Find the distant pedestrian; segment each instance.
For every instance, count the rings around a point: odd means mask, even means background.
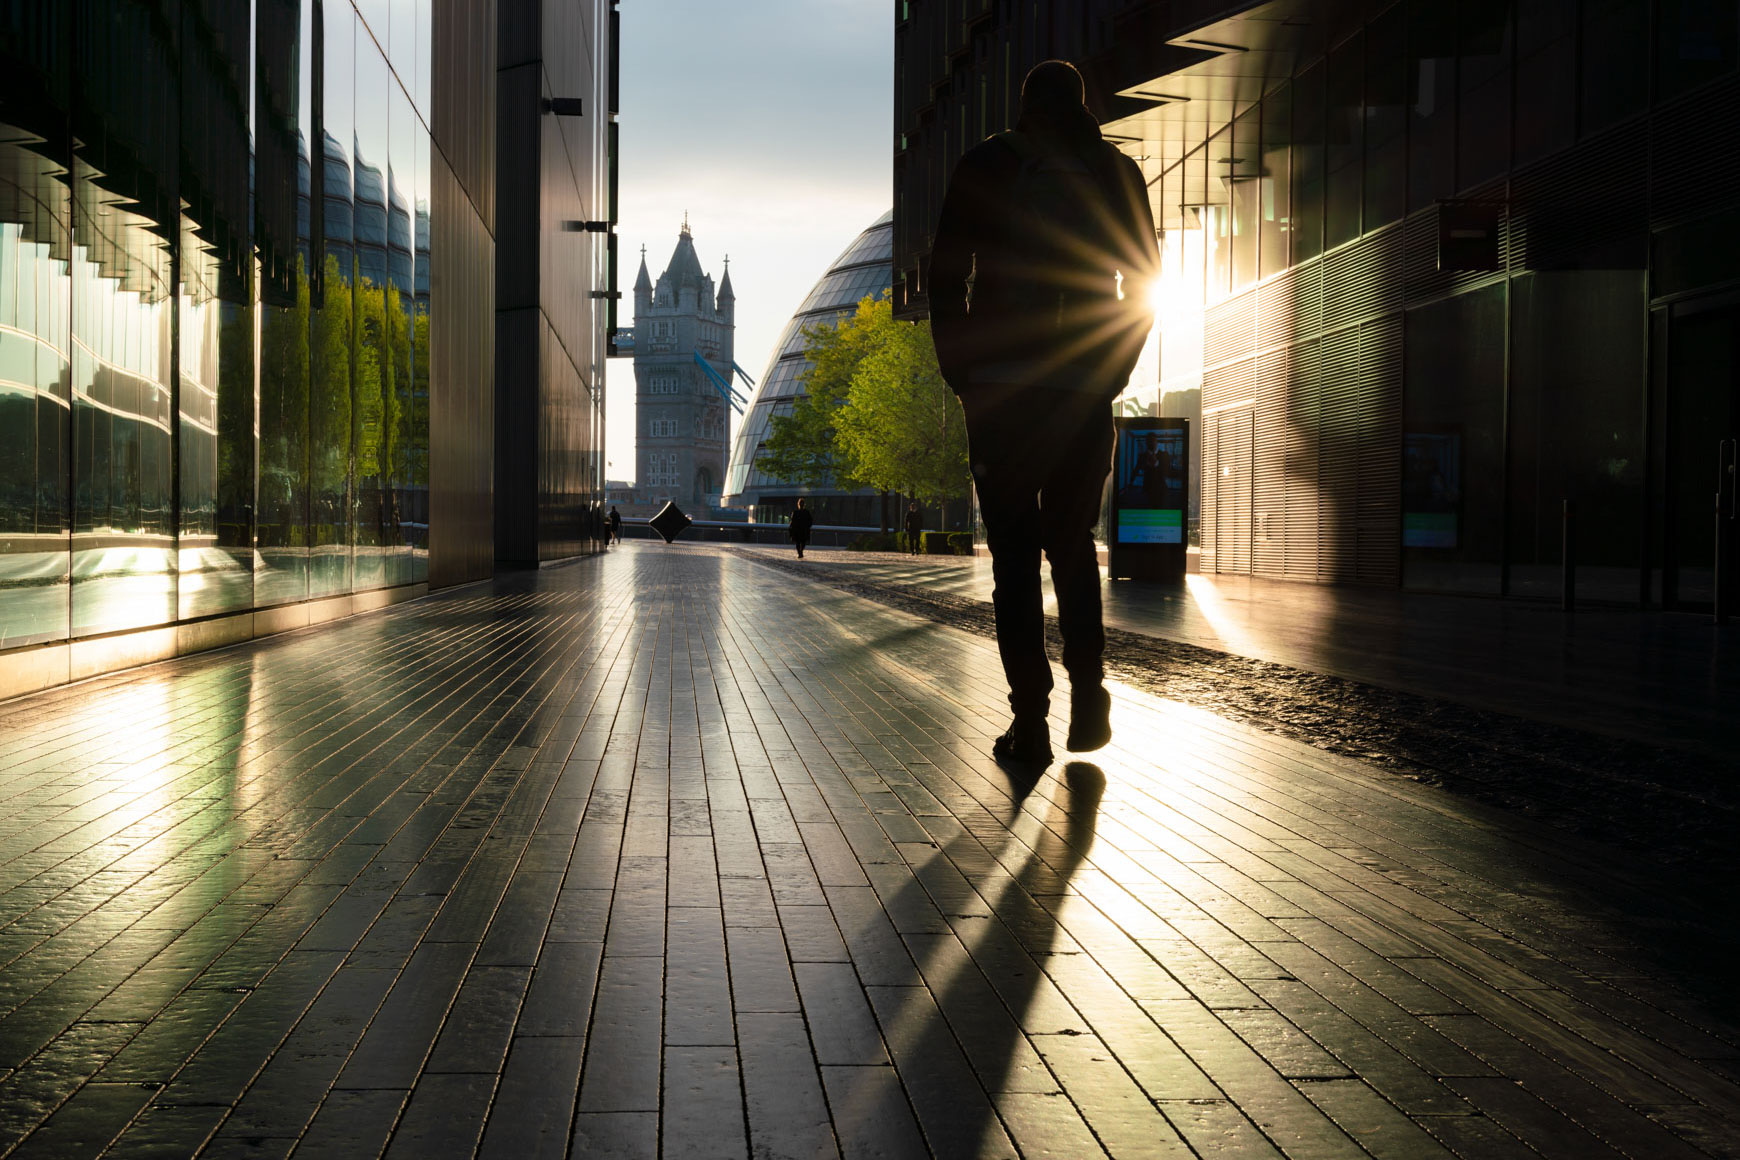
[[[611,543],[620,544],[621,534],[622,518],[616,506],[612,505],[608,514],[609,536]]]
[[[810,537],[813,520],[811,512],[806,509],[802,498],[797,498],[795,509],[788,526],[788,535],[796,547],[797,555],[801,560]]]
[[[912,554],[920,554],[921,546],[923,527],[923,516],[916,501],[910,501],[908,510],[905,515],[904,523],[908,552]]]
[[[1104,686],[1100,579],[1093,536],[1114,441],[1110,402],[1126,385],[1154,322],[1145,291],[1158,269],[1158,248],[1142,170],[1104,139],[1084,100],[1083,78],[1067,61],[1045,61],[1033,67],[1024,81],[1016,130],[997,134],[966,152],[953,170],[934,235],[929,293],[933,339],[943,376],[962,401],[969,438],[969,457],[993,563],[993,608],[1014,720],[992,747],[998,761],[1044,766],[1052,756],[1047,719],[1053,681],[1047,656],[1039,570],[1041,550],[1050,560],[1072,702],[1068,748],[1079,753],[1110,741],[1110,698]]]

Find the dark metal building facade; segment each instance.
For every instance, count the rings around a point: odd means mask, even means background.
[[[1202,390],[1201,543],[1204,570],[1510,595],[1560,595],[1568,501],[1578,593],[1586,598],[1697,609],[1711,601],[1716,447],[1740,416],[1733,366],[1740,330],[1734,222],[1740,211],[1740,152],[1729,145],[1740,88],[1732,7],[1623,0],[1483,0],[1477,3],[1011,4],[897,4],[896,291],[907,315],[922,314],[927,235],[949,167],[966,144],[1008,123],[1024,68],[1050,55],[1079,60],[1104,131],[1144,166],[1163,242],[1156,351],[1132,381],[1125,406],[1149,410],[1174,391]]]

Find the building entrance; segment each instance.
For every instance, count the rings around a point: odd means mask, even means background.
[[[1658,362],[1663,376],[1665,492],[1661,592],[1663,607],[1707,611],[1714,601],[1715,553],[1715,498],[1719,443],[1740,433],[1740,293],[1674,304],[1657,323],[1666,322],[1666,352]]]

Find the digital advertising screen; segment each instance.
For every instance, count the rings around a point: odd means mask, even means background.
[[[1118,544],[1184,544],[1188,495],[1186,475],[1187,455],[1187,433],[1179,427],[1147,427],[1120,423],[1114,465],[1116,526],[1113,533]]]

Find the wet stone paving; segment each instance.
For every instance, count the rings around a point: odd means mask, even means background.
[[[907,1157],[1715,1157],[1740,1155],[1740,1035],[1729,998],[1684,980],[1657,952],[1656,888],[1599,845],[1338,754],[1119,683],[1110,748],[1015,779],[988,757],[1007,715],[992,642],[733,553],[644,546],[462,589],[336,624],[0,704],[0,1155],[23,1157]]]

